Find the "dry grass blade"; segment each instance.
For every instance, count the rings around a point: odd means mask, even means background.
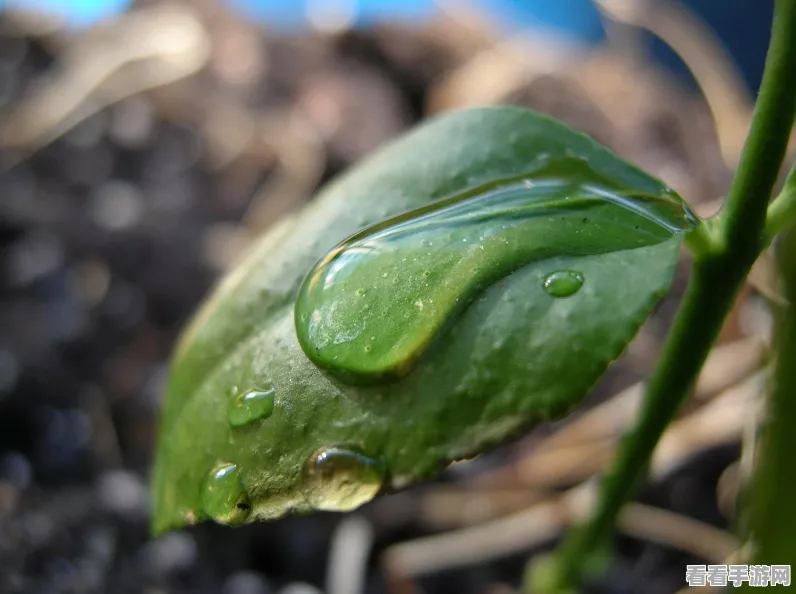
[[[266,144],[276,154],[278,162],[275,178],[255,195],[244,217],[244,224],[254,232],[262,232],[309,197],[313,189],[320,180],[326,165],[326,156],[321,138],[308,119],[297,110],[292,110],[287,114],[278,113],[271,117],[261,119],[258,126],[259,142]]]
[[[598,5],[608,16],[616,21],[646,29],[661,39],[678,54],[691,71],[711,109],[723,157],[728,165],[733,166],[737,162],[751,118],[752,100],[734,65],[713,33],[689,11],[672,0],[664,2],[623,2],[615,0],[599,0]]]
[[[464,489],[457,485],[440,485],[419,497],[419,506],[416,517],[426,526],[434,530],[444,530],[477,524],[524,509],[551,498],[551,494],[522,487],[499,489]]]
[[[58,69],[39,85],[8,114],[0,131],[0,147],[28,152],[37,150],[105,106],[148,89],[175,81],[195,72],[206,62],[210,51],[208,38],[201,24],[191,11],[183,7],[164,5],[152,9],[136,11],[86,35],[65,49]]]
[[[739,462],[734,462],[726,468],[720,476],[717,485],[717,504],[719,509],[725,517],[732,518],[735,514],[735,508],[738,497],[740,493],[740,466]]]
[[[543,32],[534,32],[533,36],[523,34],[484,50],[450,73],[432,89],[427,102],[427,109],[430,114],[468,104],[493,104],[499,102],[518,87],[542,76],[564,71],[584,57],[585,49],[577,44]],[[527,56],[535,56],[530,61]]]
[[[783,295],[781,283],[774,259],[773,254],[769,251],[765,251],[760,256],[753,266],[747,279],[747,283],[771,303],[780,306],[787,306],[788,302]]]
[[[499,557],[544,543],[556,537],[564,527],[570,524],[573,519],[586,513],[591,505],[594,494],[592,485],[582,485],[569,491],[560,498],[539,503],[525,510],[488,523],[451,532],[410,541],[389,547],[381,560],[392,583],[401,584],[407,578],[416,577],[444,569],[459,567]],[[402,586],[398,586],[393,592],[403,592]]]
[[[768,374],[767,370],[761,370],[748,378],[743,382],[726,391],[706,405],[689,415],[673,423],[663,437],[657,447],[651,463],[651,475],[657,479],[665,477],[696,452],[721,445],[739,441],[749,420],[756,418],[758,405],[764,392]]]
[[[407,594],[414,591],[412,579],[439,571],[470,565],[542,545],[558,536],[566,527],[588,514],[594,502],[595,492],[592,483],[586,483],[568,491],[558,499],[542,502],[528,509],[482,525],[394,545],[385,552],[382,561],[394,594]],[[737,549],[739,544],[732,535],[716,528],[671,512],[636,503],[627,505],[619,520],[619,529],[626,534],[683,550],[710,560],[720,561]]]
[[[343,519],[338,526],[334,534],[330,550],[326,583],[326,594],[359,594],[365,591],[365,584],[367,577],[367,564],[374,538],[374,529],[366,519],[358,515],[352,515]]]
[[[619,518],[619,530],[629,536],[647,540],[691,553],[701,558],[717,563],[722,561],[739,548],[740,542],[729,533],[699,521],[694,520],[670,511],[635,503],[626,506]]]

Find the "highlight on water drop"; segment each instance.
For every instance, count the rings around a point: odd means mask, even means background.
[[[349,383],[391,382],[408,374],[437,339],[484,290],[523,267],[559,257],[579,257],[642,248],[665,242],[693,226],[688,209],[678,197],[665,194],[654,195],[608,180],[578,156],[558,155],[521,177],[485,182],[381,222],[346,239],[321,258],[308,273],[297,296],[294,313],[297,339],[308,359]],[[553,297],[566,297],[575,293],[584,282],[581,273],[560,270],[544,281],[544,289]]]
[[[240,478],[237,465],[230,463],[221,463],[214,467],[208,474],[202,486],[201,502],[204,512],[216,522],[232,526],[244,524],[251,510],[251,504],[245,488]]]
[[[230,426],[235,427],[242,427],[250,424],[258,420],[268,418],[273,412],[275,404],[275,394],[274,390],[269,388],[265,390],[257,390],[253,389],[242,392],[238,394],[230,401],[227,412]]]
[[[336,511],[351,511],[372,500],[382,488],[385,475],[383,464],[360,453],[350,449],[335,447],[323,447],[315,451],[305,464],[305,494],[308,502],[315,510]]]
[[[549,274],[544,278],[543,285],[545,291],[553,297],[562,298],[570,296],[574,294],[580,289],[584,282],[584,278],[581,272],[570,270],[560,270]]]

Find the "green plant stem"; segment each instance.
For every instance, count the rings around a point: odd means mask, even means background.
[[[791,230],[784,234],[776,247],[778,265],[782,274],[784,295],[788,304],[776,313],[775,341],[777,358],[772,384],[772,388],[762,429],[757,462],[749,492],[748,535],[753,543],[751,564],[791,564],[796,557],[796,514],[790,512],[796,497],[796,467],[793,463],[793,453],[796,449],[796,432],[793,428],[796,423],[796,367],[793,363],[796,358],[796,246],[796,231]],[[741,589],[748,590],[753,587],[747,583]]]
[[[795,162],[787,177],[782,191],[778,197],[770,204],[767,212],[765,232],[767,244],[778,234],[796,223],[796,164]]]
[[[684,240],[688,249],[695,258],[705,257],[709,254],[715,251],[715,247],[717,242],[713,235],[713,231],[707,224],[701,224],[687,232]]]
[[[571,591],[594,566],[594,552],[610,541],[619,511],[646,475],[650,458],[661,435],[688,395],[746,276],[765,244],[764,233],[767,205],[784,157],[796,107],[796,95],[793,91],[792,76],[796,69],[796,0],[776,0],[771,39],[762,83],[750,129],[725,207],[709,224],[715,243],[712,248],[695,254],[692,277],[657,366],[650,379],[640,414],[633,429],[625,436],[610,470],[603,480],[594,513],[585,523],[572,531],[552,557],[537,569],[532,568],[527,577],[526,590],[535,594]]]

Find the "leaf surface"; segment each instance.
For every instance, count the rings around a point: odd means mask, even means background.
[[[428,478],[453,461],[477,455],[542,420],[559,417],[577,405],[612,360],[619,355],[670,284],[684,232],[697,222],[681,199],[664,184],[631,166],[585,136],[535,112],[505,107],[467,110],[438,117],[380,150],[324,189],[310,205],[264,237],[247,260],[226,278],[189,326],[175,354],[166,395],[154,476],[154,530],[158,532],[209,518],[232,525],[299,512],[354,509],[378,493]]]

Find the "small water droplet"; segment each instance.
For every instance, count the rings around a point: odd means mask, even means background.
[[[552,273],[545,277],[543,284],[545,291],[552,296],[560,298],[571,296],[578,291],[583,284],[584,278],[580,272],[569,270],[560,270]]]
[[[306,478],[306,496],[311,506],[317,510],[336,511],[351,511],[372,500],[381,489],[385,473],[382,464],[357,452],[342,448],[324,448],[319,449],[310,457],[305,468]]]
[[[239,470],[236,464],[229,463],[222,463],[213,468],[206,478],[202,489],[201,500],[203,510],[214,520],[219,523],[235,526],[243,524],[246,520],[251,510],[251,506],[247,492],[239,476]]]
[[[240,427],[251,423],[257,420],[267,418],[272,414],[274,407],[274,389],[266,390],[249,390],[238,395],[230,402],[228,409],[228,420],[230,425],[234,427]]]

